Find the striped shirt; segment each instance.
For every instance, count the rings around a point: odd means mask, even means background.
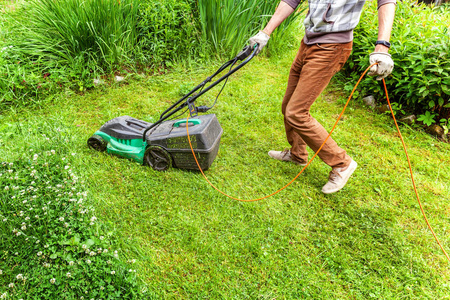
[[[305,29],[304,43],[308,44],[323,43],[346,43],[353,40],[353,30],[359,22],[362,10],[366,0],[308,0],[309,4],[309,11],[304,21]],[[301,0],[281,0],[295,9],[300,4]],[[396,4],[396,0],[378,0],[378,8],[388,3],[392,3]]]

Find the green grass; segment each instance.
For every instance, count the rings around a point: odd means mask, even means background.
[[[216,66],[187,70],[180,68],[169,74],[144,78],[136,77],[127,84],[100,88],[84,95],[60,95],[55,102],[38,111],[25,109],[0,115],[0,154],[3,160],[13,160],[29,149],[37,149],[61,126],[70,138],[69,148],[78,155],[72,156],[71,167],[86,182],[89,198],[99,222],[113,233],[126,257],[136,258],[137,273],[154,299],[449,299],[450,292],[448,263],[426,227],[413,194],[405,157],[391,118],[374,113],[356,103],[351,104],[333,136],[360,165],[343,191],[326,196],[319,191],[327,179],[329,168],[318,159],[286,190],[264,201],[253,203],[241,203],[226,198],[211,189],[198,172],[175,169],[161,173],[129,161],[87,149],[86,140],[105,122],[117,116],[128,115],[147,121],[155,121],[163,110],[179,97],[179,91],[199,82],[215,70]],[[212,113],[216,114],[224,130],[219,153],[207,175],[219,188],[232,195],[247,199],[264,196],[283,186],[299,172],[298,166],[269,159],[267,150],[286,148],[280,109],[293,51],[280,60],[257,58],[231,78]],[[448,200],[450,196],[450,145],[439,142],[421,132],[401,126],[408,146],[420,194],[430,221],[446,249],[450,249]],[[331,127],[343,106],[339,104],[347,97],[336,83],[313,105],[313,114],[327,129]],[[211,92],[198,102],[212,103],[215,95]],[[7,285],[0,275],[0,286]],[[48,147],[60,147],[55,143]]]

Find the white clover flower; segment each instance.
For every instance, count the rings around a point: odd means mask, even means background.
[[[0,299],[6,299],[7,295],[6,291],[5,294],[4,292],[1,296],[0,294]]]
[[[31,218],[27,216],[25,219],[26,221],[30,219]]]
[[[108,253],[108,249],[104,249],[103,252],[104,253]]]
[[[91,256],[95,256],[96,253],[92,251],[88,254]]]
[[[7,222],[7,218],[5,218],[4,217],[3,222]]]
[[[59,221],[62,221],[60,222],[64,221],[64,217],[59,217]]]
[[[48,248],[49,246],[47,243],[44,247],[44,248]]]
[[[9,186],[5,186],[4,190],[7,190],[5,191],[9,190]]]
[[[55,150],[51,150],[51,152],[50,150],[51,154],[55,155],[56,154]]]
[[[91,217],[90,221],[93,222],[94,222],[98,219],[94,216],[92,217]]]
[[[86,260],[87,265],[88,264],[91,264],[91,260],[87,259],[89,260]]]
[[[137,261],[134,259],[130,260],[131,263],[133,264]]]
[[[111,271],[111,274],[114,275],[115,275],[115,271]]]
[[[0,275],[4,274],[3,273],[3,272],[0,268]]]
[[[42,265],[46,268],[50,267],[50,264],[49,263],[45,263]]]
[[[68,227],[70,225],[68,223],[64,223],[64,227]]]
[[[105,289],[102,285],[100,288],[100,290],[104,290]]]
[[[23,280],[24,278],[22,274],[18,274],[16,277],[17,280]]]
[[[109,260],[107,260],[107,264],[111,264],[111,261]]]
[[[71,273],[69,272],[65,275],[69,278],[71,277]]]
[[[14,286],[14,283],[10,283],[8,286],[11,288],[15,287]]]
[[[64,168],[66,170],[70,168],[67,164]]]
[[[43,254],[42,251],[39,251],[37,254],[37,256],[41,256]]]
[[[41,241],[39,240],[37,240],[36,243],[37,244]]]
[[[128,270],[130,273],[134,271],[131,269]]]
[[[71,266],[73,266],[74,265],[74,261],[70,261],[69,264]]]
[[[38,154],[34,154],[33,159],[35,162],[37,160],[39,155]]]
[[[27,229],[26,225],[24,225],[20,228],[23,230],[26,230]]]
[[[17,232],[16,235],[16,236],[20,236],[21,234],[21,232]]]
[[[50,283],[54,284],[56,281],[55,277],[54,279],[53,277],[51,280],[50,278]]]
[[[86,244],[83,244],[82,247],[83,250],[86,250],[88,248]]]

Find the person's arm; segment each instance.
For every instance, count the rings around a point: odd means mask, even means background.
[[[370,70],[369,75],[373,75],[377,76],[377,80],[381,80],[391,74],[394,64],[390,54],[388,53],[389,47],[382,44],[377,44],[375,47],[374,52],[370,54],[370,58],[369,59],[370,65],[376,63],[376,65],[373,65]],[[381,5],[378,9],[378,41],[384,41],[389,42],[391,34],[395,13],[395,3],[387,3]]]
[[[395,3],[388,3],[378,8],[378,40],[383,40],[389,42],[395,14]],[[389,48],[385,46],[380,44],[381,45],[376,45],[374,52],[388,52]]]
[[[281,1],[277,8],[275,12],[263,30],[263,32],[270,36],[275,29],[288,17],[294,12],[294,8],[293,8],[285,2]]]
[[[295,8],[283,1],[281,1],[276,10],[267,24],[266,27],[257,34],[249,39],[250,46],[253,48],[257,43],[258,47],[256,54],[259,54],[260,52],[268,42],[273,31],[290,15],[294,12]],[[296,0],[290,0],[290,2],[296,3]]]

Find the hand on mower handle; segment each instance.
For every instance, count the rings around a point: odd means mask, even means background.
[[[261,30],[259,33],[249,39],[249,42],[252,49],[257,43],[258,47],[258,48],[256,52],[256,55],[258,55],[262,49],[266,46],[270,38],[270,36],[265,33],[265,32]]]
[[[369,75],[374,76],[379,76],[375,79],[380,80],[387,77],[389,75],[390,75],[394,67],[394,62],[392,59],[390,54],[385,52],[374,52],[370,54],[370,65],[377,63],[377,65],[372,66],[370,69]]]

